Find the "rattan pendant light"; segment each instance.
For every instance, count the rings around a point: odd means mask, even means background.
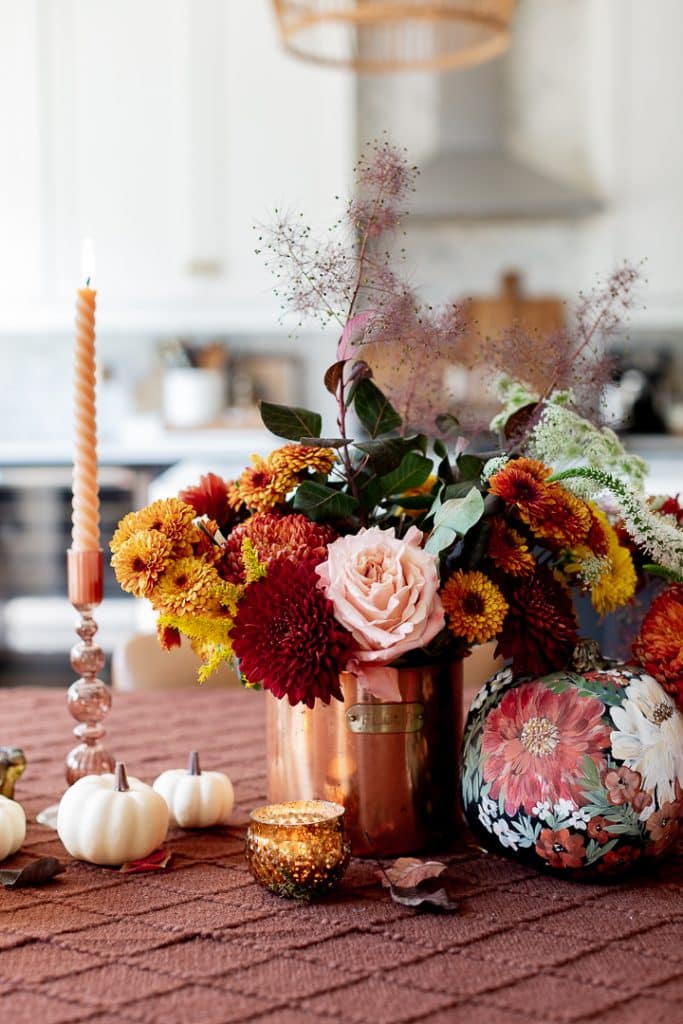
[[[329,65],[352,68],[360,72],[386,72],[415,69],[439,70],[471,66],[497,56],[508,47],[509,29],[516,0],[273,0],[283,45],[292,53],[307,60]]]

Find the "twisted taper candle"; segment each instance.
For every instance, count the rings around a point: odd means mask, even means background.
[[[95,306],[96,292],[87,286],[78,290],[76,314],[75,377],[74,406],[75,414],[75,439],[73,477],[72,550],[77,551],[95,551],[99,549],[99,499],[97,473],[95,383]]]

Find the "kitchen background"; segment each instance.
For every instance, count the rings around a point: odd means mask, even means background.
[[[621,373],[609,397],[610,414],[652,463],[651,490],[680,490],[683,443],[683,138],[680,128],[682,4],[668,0],[518,0],[511,47],[503,57],[468,70],[367,75],[309,65],[281,51],[271,3],[260,0],[0,0],[0,355],[0,683],[70,682],[68,659],[74,617],[65,595],[64,553],[69,537],[72,320],[82,238],[93,237],[97,251],[99,403],[103,536],[110,536],[118,516],[211,470],[232,474],[253,452],[269,450],[253,406],[258,397],[324,404],[320,379],[334,352],[335,333],[282,320],[258,243],[258,226],[271,220],[275,207],[301,211],[316,229],[335,221],[360,147],[386,131],[422,168],[404,241],[411,277],[428,300],[470,297],[488,312],[559,309],[622,260],[645,261],[641,305],[613,343],[621,352]],[[100,634],[107,650],[140,625],[137,603],[123,597],[109,578]]]

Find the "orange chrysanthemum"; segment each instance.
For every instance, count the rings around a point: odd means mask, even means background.
[[[251,455],[252,466],[245,469],[239,479],[238,483],[239,495],[243,503],[250,509],[256,512],[266,512],[283,503],[289,490],[293,485],[289,474],[274,470],[267,461],[257,455]]]
[[[173,542],[158,530],[141,530],[131,536],[120,544],[112,558],[111,563],[122,589],[139,597],[149,597],[169,564],[173,551]]]
[[[195,557],[188,557],[177,560],[160,579],[151,596],[152,603],[155,609],[169,615],[185,616],[189,615],[212,614],[218,611],[220,606],[219,598],[222,582],[215,568],[203,560]]]
[[[523,536],[509,525],[504,519],[496,517],[492,521],[492,529],[489,541],[488,556],[497,568],[504,572],[514,576],[525,576],[532,575],[535,570],[536,562]]]
[[[683,606],[683,585],[675,584],[670,586],[655,599],[644,619],[633,647],[633,653],[641,665],[662,684],[665,690],[673,696],[679,706],[683,710]]]
[[[113,536],[110,541],[109,546],[112,553],[116,554],[124,543],[143,528],[140,524],[139,518],[140,514],[138,511],[131,511],[121,519]]]
[[[302,514],[280,515],[276,513],[265,513],[252,516],[233,530],[227,539],[218,566],[219,574],[229,582],[242,583],[245,579],[242,546],[245,537],[251,540],[261,562],[267,565],[274,559],[286,557],[297,563],[308,561],[318,564],[327,558],[327,545],[337,538],[337,532],[328,524],[315,523]]]
[[[541,522],[548,518],[555,509],[556,503],[551,486],[540,480],[525,469],[518,466],[519,459],[508,463],[490,478],[489,491],[500,497],[506,502],[515,506],[524,520],[532,519]]]
[[[449,578],[441,592],[441,598],[449,630],[457,637],[463,637],[471,644],[485,643],[497,634],[501,628],[508,610],[508,604],[499,588],[484,574],[478,571],[465,572],[459,569]]]
[[[272,452],[268,457],[267,462],[270,468],[274,470],[276,474],[288,475],[292,481],[292,486],[298,481],[300,474],[309,469],[320,473],[329,474],[337,458],[335,449],[308,446],[300,444],[288,444]]]
[[[540,482],[545,482],[552,473],[552,469],[539,460],[523,457],[514,461],[514,465],[519,469],[523,470]]]
[[[593,524],[591,511],[586,503],[558,486],[547,485],[548,497],[552,502],[552,507],[542,516],[527,514],[525,509],[519,509],[520,515],[528,524],[534,534],[541,539],[547,540],[561,547],[573,546],[586,540]]]

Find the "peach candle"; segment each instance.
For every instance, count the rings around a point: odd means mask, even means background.
[[[83,273],[87,283],[77,291],[76,318],[75,371],[74,411],[75,415],[75,436],[73,478],[72,527],[72,552],[98,551],[99,547],[99,499],[97,473],[95,381],[95,323],[96,291],[90,287],[94,266],[92,246],[87,240],[83,245]]]

